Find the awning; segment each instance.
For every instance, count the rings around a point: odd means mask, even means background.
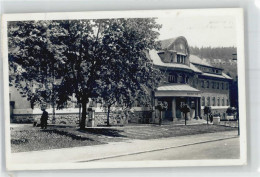
[[[194,88],[187,84],[173,84],[171,85],[166,85],[158,87],[155,92],[155,97],[201,97],[200,90]]]

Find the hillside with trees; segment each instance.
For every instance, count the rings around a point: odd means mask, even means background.
[[[235,54],[238,52],[237,51],[236,47],[214,47],[216,48],[208,47],[200,47],[202,48],[194,47],[190,47],[190,53],[199,57],[205,59],[213,66],[218,67],[224,69],[224,72],[230,76],[235,79],[237,75],[237,65],[236,60],[233,60],[233,54]]]
[[[233,56],[232,55],[237,51],[236,47],[218,47],[214,48],[208,47],[200,47],[202,48],[194,47],[190,47],[190,50],[191,54],[199,56],[200,58],[215,59],[221,59],[225,60],[232,59]]]

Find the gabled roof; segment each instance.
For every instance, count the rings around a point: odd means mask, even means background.
[[[178,68],[190,70],[194,70],[192,68],[186,65],[177,63],[166,63],[162,62],[161,58],[159,56],[157,51],[155,50],[150,50],[149,52],[149,56],[151,60],[152,60],[154,65],[159,66],[173,68]]]
[[[195,92],[199,92],[201,91],[197,89],[190,86],[191,85],[185,84],[169,84],[171,85],[166,85],[158,87],[157,90],[158,91],[188,91]]]
[[[168,48],[177,38],[172,38],[163,40],[159,41],[161,42],[161,48],[164,49]]]
[[[222,71],[222,75],[227,79],[233,79],[233,78],[229,76],[223,72]]]
[[[202,72],[199,68],[194,65],[194,64],[207,65],[205,66],[214,67],[209,64],[205,62],[205,61],[194,55],[189,56],[193,59],[190,59],[191,63],[190,62],[190,66],[182,64],[176,63],[166,63],[162,62],[162,61],[159,55],[158,54],[159,52],[155,50],[150,50],[147,54],[148,57],[150,58],[154,65],[164,67],[171,68],[175,68],[191,70],[191,71],[202,74],[202,76],[214,77],[216,78],[229,79],[233,79],[227,75],[226,75],[223,71],[221,75],[216,74],[206,73]]]
[[[203,59],[202,57],[202,59],[195,55],[190,55],[190,57],[189,58],[191,63],[202,65],[207,66],[214,67],[205,60],[207,59]]]
[[[201,70],[191,63],[190,64],[190,68],[195,72],[199,73],[203,73]]]

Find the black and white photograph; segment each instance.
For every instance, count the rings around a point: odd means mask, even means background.
[[[243,10],[238,9],[230,9],[162,10],[99,12],[27,14],[7,14],[3,16],[2,29],[4,58],[6,149],[7,170],[69,169],[149,167],[246,165],[246,124]]]

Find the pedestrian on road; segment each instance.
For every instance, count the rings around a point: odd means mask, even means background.
[[[45,109],[44,107],[42,110],[43,112],[41,118],[41,127],[42,129],[46,129],[47,127],[48,113]]]

